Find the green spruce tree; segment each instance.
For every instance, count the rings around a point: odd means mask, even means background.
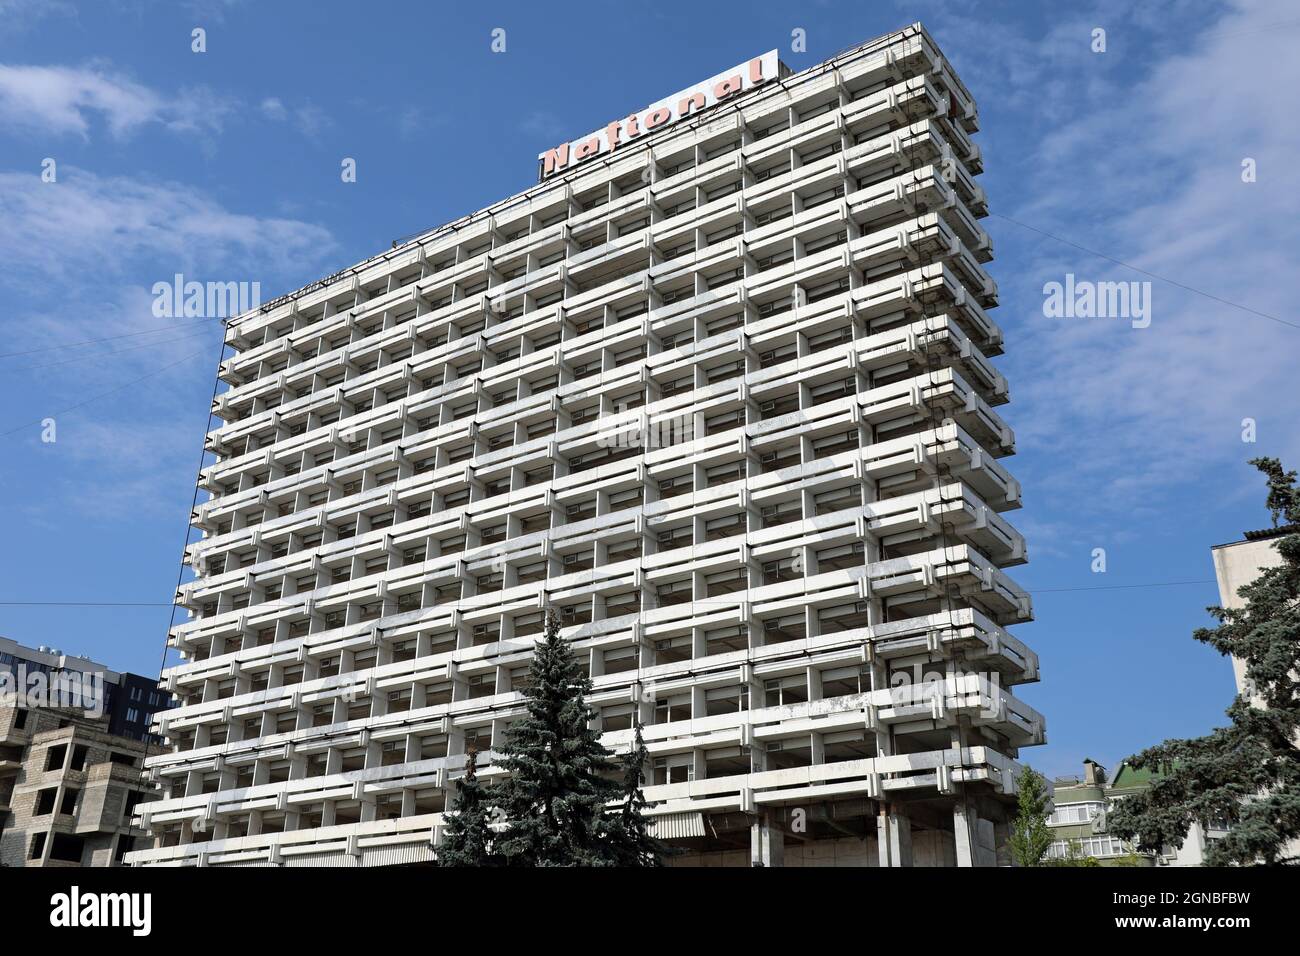
[[[594,714],[585,699],[592,685],[580,668],[569,642],[561,638],[558,617],[547,609],[544,639],[535,645],[526,697],[526,715],[510,725],[502,751],[501,765],[510,775],[493,789],[491,802],[505,813],[506,828],[495,844],[511,866],[613,866],[619,863],[611,849],[605,807],[619,798],[622,789],[612,775],[618,769],[591,726]]]
[[[1300,672],[1300,495],[1295,471],[1284,471],[1278,459],[1261,458],[1250,461],[1268,477],[1268,505],[1276,527],[1280,517],[1293,532],[1281,537],[1276,547],[1283,561],[1237,591],[1246,603],[1242,609],[1208,608],[1219,626],[1197,629],[1194,638],[1244,662],[1247,693],[1238,695],[1227,712],[1231,723],[1201,738],[1168,740],[1129,759],[1133,767],[1150,769],[1158,775],[1148,790],[1124,798],[1109,815],[1110,830],[1148,853],[1165,846],[1180,847],[1192,822],[1227,821],[1231,827],[1225,837],[1210,842],[1206,855],[1207,865],[1296,863],[1286,846],[1300,835],[1300,753],[1296,745],[1300,716],[1297,676]]]
[[[1013,824],[1010,840],[1010,848],[1016,865],[1024,867],[1042,866],[1045,855],[1052,842],[1052,836],[1046,822],[1050,812],[1045,777],[1026,765],[1016,779],[1018,798],[1018,812]]]
[[[648,805],[643,793],[644,767],[648,754],[643,738],[641,726],[637,721],[632,748],[622,759],[624,775],[622,804],[607,814],[605,823],[611,852],[617,865],[631,867],[658,867],[662,865],[662,858],[671,852],[668,847],[649,833],[649,822],[643,811]]]
[[[491,810],[485,789],[477,779],[477,752],[472,747],[467,753],[466,773],[460,782],[451,818],[445,829],[442,842],[437,851],[437,865],[445,867],[475,867],[499,865],[500,859],[493,851],[494,834],[491,828]]]

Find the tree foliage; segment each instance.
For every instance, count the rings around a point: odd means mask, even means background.
[[[505,826],[494,845],[511,866],[656,866],[663,847],[649,836],[641,784],[646,751],[638,729],[633,751],[619,766],[592,728],[594,713],[585,701],[592,687],[569,643],[561,635],[557,616],[548,609],[544,637],[535,647],[526,690],[526,715],[509,726],[500,764],[510,775],[492,789],[491,801],[504,814]]]
[[[491,827],[491,810],[486,791],[477,778],[477,752],[471,748],[467,754],[466,772],[460,783],[450,820],[446,827],[437,854],[437,864],[444,867],[470,867],[500,865],[500,856],[493,851],[495,836]]]
[[[1296,863],[1286,845],[1300,835],[1300,758],[1296,745],[1300,722],[1297,676],[1300,672],[1300,530],[1281,537],[1276,547],[1283,561],[1237,591],[1245,603],[1241,609],[1208,608],[1219,625],[1196,630],[1194,638],[1244,662],[1246,693],[1238,695],[1227,712],[1231,723],[1197,739],[1170,739],[1129,759],[1132,766],[1158,774],[1149,789],[1122,800],[1109,817],[1111,830],[1149,853],[1166,846],[1181,847],[1192,822],[1225,821],[1231,826],[1225,837],[1211,841],[1205,855],[1208,865]],[[1267,505],[1275,520],[1300,529],[1300,495],[1295,471],[1285,471],[1277,459],[1260,458],[1250,462],[1268,477]]]
[[[1010,846],[1014,861],[1018,866],[1027,867],[1041,866],[1045,855],[1052,842],[1052,836],[1046,822],[1050,812],[1045,777],[1026,765],[1016,779],[1018,795],[1018,812],[1013,824],[1010,840]]]
[[[644,812],[648,804],[643,795],[644,768],[648,755],[639,721],[636,725],[632,749],[622,758],[623,774],[623,801],[608,817],[607,833],[611,852],[616,865],[632,867],[657,867],[662,865],[662,858],[671,852],[667,846],[649,833],[650,822]]]

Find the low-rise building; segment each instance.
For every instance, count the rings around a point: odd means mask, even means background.
[[[1132,766],[1128,760],[1122,761],[1113,777],[1109,779],[1107,769],[1092,759],[1085,759],[1083,777],[1057,778],[1053,783],[1054,792],[1053,811],[1048,820],[1054,838],[1046,856],[1050,860],[1066,859],[1073,851],[1076,856],[1091,857],[1103,866],[1124,865],[1153,866],[1202,866],[1208,842],[1221,836],[1227,831],[1223,826],[1193,824],[1180,848],[1165,848],[1159,854],[1137,853],[1132,845],[1109,832],[1107,821],[1109,811],[1117,801],[1149,788],[1155,778],[1150,771]]]
[[[140,773],[150,747],[157,742],[144,731],[154,711],[164,704],[155,682],[138,675],[117,673],[85,658],[71,657],[49,648],[32,649],[0,637],[0,866],[120,866],[126,853],[145,842],[145,832],[132,824],[132,815],[149,790]]]

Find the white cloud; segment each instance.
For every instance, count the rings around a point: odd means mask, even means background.
[[[95,63],[84,67],[0,65],[0,121],[21,130],[43,134],[89,136],[94,119],[99,117],[114,137],[122,138],[149,124],[158,124],[177,131],[219,130],[234,108],[230,101],[200,86],[166,95]]]
[[[313,138],[332,125],[332,120],[322,109],[308,103],[298,107],[294,111],[294,117],[299,130],[308,137]]]
[[[262,114],[268,119],[275,121],[284,121],[288,116],[288,112],[282,101],[276,97],[268,97],[261,102],[260,107]]]
[[[1299,324],[1300,279],[1293,270],[1295,223],[1300,215],[1300,183],[1293,160],[1300,150],[1300,127],[1278,111],[1275,94],[1300,84],[1300,60],[1292,52],[1300,36],[1300,21],[1281,21],[1276,6],[1245,0],[1229,5],[1218,23],[1182,16],[1172,26],[1115,4],[1052,18],[1044,37],[1000,25],[975,32],[973,15],[943,11],[926,22],[982,105],[992,219],[1000,256],[991,266],[1002,286],[1002,307],[992,316],[1008,330],[1008,354],[1001,363],[1013,385],[1007,417],[1035,465],[1011,464],[1034,497],[1065,505],[1077,516],[1100,513],[1115,528],[1166,510],[1170,490],[1189,483],[1228,497],[1255,479],[1243,460],[1260,453],[1300,460],[1300,416],[1295,415],[1295,362],[1300,332],[998,220],[1000,213],[1213,296]],[[1149,329],[1134,329],[1124,320],[1043,318],[1042,285],[1069,272],[1084,280],[1152,281],[1153,319]],[[1103,22],[1108,27],[1108,53],[1092,54],[1086,45],[1090,27]],[[1240,162],[1247,155],[1258,160],[1259,182],[1242,183]],[[1259,421],[1259,444],[1241,443],[1241,419]],[[1007,273],[1007,246],[1018,249],[1016,271]],[[1206,25],[1199,37],[1176,27],[1193,22]]]
[[[403,139],[410,139],[417,135],[425,128],[427,122],[423,108],[411,106],[405,108],[399,113],[397,122],[399,133]]]
[[[30,28],[39,21],[52,16],[60,16],[76,18],[77,12],[76,7],[67,0],[0,0],[0,35],[21,32]]]
[[[260,103],[260,111],[264,118],[273,122],[284,122],[291,121],[306,137],[313,138],[332,125],[332,120],[324,110],[308,102],[295,106],[288,106],[278,97],[267,97]]]
[[[261,217],[229,210],[199,190],[169,181],[144,182],[123,177],[104,177],[74,167],[60,166],[58,183],[43,183],[38,175],[0,171],[0,218],[7,226],[0,234],[0,254],[7,265],[0,283],[34,285],[91,274],[102,280],[144,263],[163,280],[178,271],[215,270],[222,274],[203,277],[226,280],[271,278],[317,267],[335,247],[327,229],[295,219]]]
[[[161,380],[194,374],[195,367],[210,367],[213,339],[202,327],[216,324],[194,319],[166,320],[152,314],[154,282],[172,282],[176,272],[199,282],[260,282],[263,301],[328,267],[336,247],[328,229],[295,219],[263,217],[231,211],[201,191],[171,182],[143,183],[119,177],[102,177],[74,167],[60,168],[58,183],[43,183],[33,174],[0,173],[0,257],[7,263],[0,280],[8,301],[6,352],[42,351],[0,359],[0,373],[39,384],[40,409],[61,407],[59,398],[43,399],[46,390],[71,395],[148,372],[163,364],[180,363]],[[28,409],[13,408],[6,417],[21,422]]]
[[[264,299],[327,268],[336,249],[331,234],[323,227],[292,219],[263,217],[235,212],[198,190],[171,182],[142,183],[119,177],[101,177],[76,167],[60,167],[58,183],[44,183],[34,174],[0,173],[0,255],[7,265],[0,277],[7,301],[5,353],[39,350],[0,358],[0,371],[13,386],[4,426],[22,426],[7,440],[37,444],[40,428],[26,426],[51,415],[58,423],[58,443],[44,447],[46,456],[65,456],[70,464],[53,473],[46,493],[28,508],[34,519],[68,511],[100,520],[130,517],[153,509],[172,508],[193,474],[200,436],[194,410],[205,407],[219,348],[219,324],[206,319],[161,319],[152,313],[152,282],[171,281],[175,272],[197,281],[261,281]],[[88,492],[79,477],[90,471],[98,477]]]

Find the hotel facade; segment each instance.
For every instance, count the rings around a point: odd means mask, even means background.
[[[639,721],[650,753],[646,790],[658,835],[681,849],[672,865],[992,865],[1004,862],[1019,748],[1044,741],[1044,719],[1012,693],[1038,676],[1037,656],[1006,629],[1032,617],[1030,597],[1003,570],[1026,560],[1023,538],[1002,515],[1020,505],[1020,487],[1002,464],[1015,439],[998,412],[1008,386],[989,359],[1002,351],[982,192],[975,102],[919,24],[861,45],[797,74],[767,54],[538,158],[538,185],[230,321],[203,488],[187,558],[197,574],[178,596],[190,615],[169,636],[184,661],[163,676],[177,703],[156,722],[169,747],[147,763],[162,793],[140,811],[156,845],[129,855],[135,865],[376,866],[432,861],[469,745],[479,752],[480,776],[496,777],[494,752],[521,711],[531,649],[553,607],[595,684],[590,699],[608,748],[624,752]]]

